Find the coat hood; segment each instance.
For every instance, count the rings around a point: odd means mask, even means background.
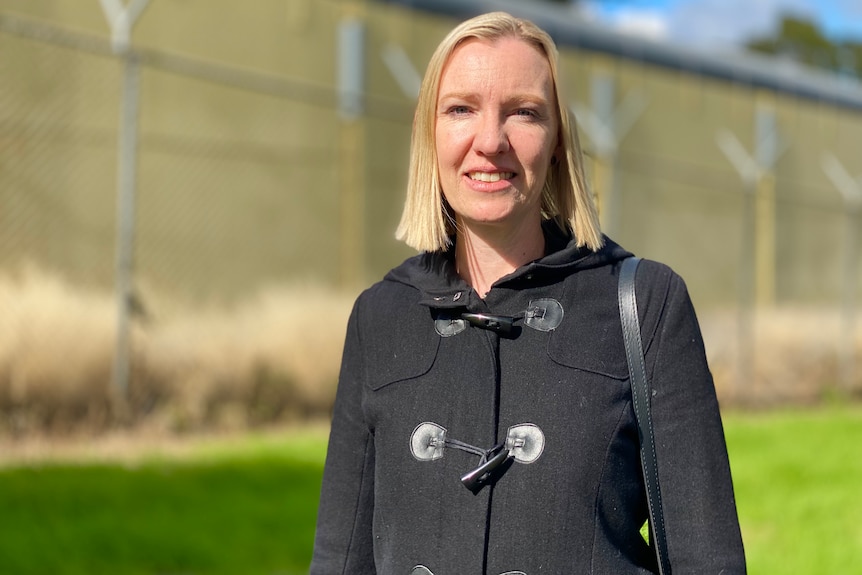
[[[605,236],[603,246],[597,251],[578,246],[571,233],[564,232],[551,220],[547,220],[542,224],[545,237],[546,255],[519,268],[496,281],[492,287],[513,286],[527,282],[531,285],[556,282],[578,271],[612,264],[633,255]],[[421,303],[433,307],[463,307],[466,303],[459,294],[468,294],[471,298],[478,297],[469,286],[456,272],[454,261],[454,240],[451,247],[445,251],[426,252],[408,259],[385,276],[383,280],[407,285],[416,289],[421,293]],[[458,294],[453,300],[452,293]]]

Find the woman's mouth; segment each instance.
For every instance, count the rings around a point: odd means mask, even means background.
[[[471,180],[485,182],[497,182],[501,180],[511,180],[516,175],[512,172],[469,172],[467,175]]]

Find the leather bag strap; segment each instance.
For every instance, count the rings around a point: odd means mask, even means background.
[[[640,258],[632,257],[623,261],[620,270],[618,293],[620,313],[631,386],[633,406],[639,434],[641,462],[646,489],[651,529],[650,536],[655,548],[660,575],[670,575],[671,571],[668,557],[666,536],[659,482],[655,443],[650,408],[650,397],[642,345],[635,292],[635,277]]]

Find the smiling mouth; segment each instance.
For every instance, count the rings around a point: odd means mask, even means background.
[[[501,180],[510,180],[516,175],[512,172],[471,172],[467,174],[470,179],[483,182],[497,182]]]

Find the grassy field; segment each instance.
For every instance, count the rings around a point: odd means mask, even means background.
[[[54,453],[26,461],[8,461],[0,471],[0,573],[11,575],[49,574],[174,575],[226,574],[299,575],[306,572],[312,544],[314,520],[325,444],[324,430],[255,435],[229,441],[212,440],[189,449],[148,451],[121,449],[101,458],[98,449],[77,452],[70,463]],[[831,407],[818,410],[726,415],[725,422],[750,573],[774,575],[789,574],[862,573],[862,421],[862,408]]]
[[[862,574],[862,409],[857,408],[836,408],[763,414],[733,414],[725,417],[725,428],[750,574]]]
[[[210,442],[194,451],[140,456],[113,450],[108,459],[121,459],[118,463],[88,461],[99,457],[93,450],[82,453],[83,463],[19,464],[0,469],[0,573],[7,575],[157,575],[223,574],[228,575],[298,575],[307,571],[313,539],[313,531],[325,445],[325,432],[253,436],[225,447]]]

